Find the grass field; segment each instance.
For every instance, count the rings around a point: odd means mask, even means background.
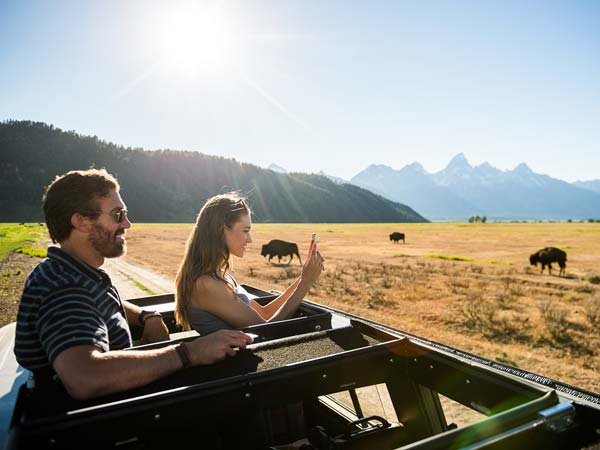
[[[46,255],[47,241],[47,229],[37,223],[31,224],[0,224],[0,327],[12,322],[15,320],[18,307],[18,301],[27,276],[40,259]]]
[[[34,256],[45,256],[46,248],[45,246],[40,245],[40,241],[45,239],[47,235],[47,231],[44,225],[37,224],[0,224],[0,260],[2,260],[12,253],[16,252],[28,254]]]
[[[278,265],[276,257],[270,265],[260,254],[261,245],[274,238],[297,242],[304,259],[312,231],[318,232],[319,249],[326,259],[326,270],[309,296],[311,300],[386,323],[391,326],[594,391],[600,391],[600,278],[600,224],[592,223],[448,224],[253,224],[253,242],[245,257],[233,261],[238,280],[262,288],[283,290],[300,272],[300,265],[295,257],[288,266],[287,258]],[[192,224],[136,224],[128,235],[128,258],[174,278]],[[568,252],[566,277],[551,276],[528,264],[528,255],[550,244]],[[406,232],[406,244],[392,244],[387,236],[393,231]]]

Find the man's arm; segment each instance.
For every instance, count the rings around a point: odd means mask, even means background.
[[[142,310],[142,308],[126,300],[121,300],[126,314],[127,321],[130,326],[142,326],[143,324],[139,322],[138,317]]]
[[[53,367],[70,395],[80,401],[145,385],[183,368],[183,361],[179,356],[175,345],[152,350],[130,351],[111,351],[103,352],[93,345],[78,345],[66,349],[55,358]],[[189,355],[191,365],[204,365],[213,363],[236,354],[234,347],[243,348],[253,341],[247,334],[231,330],[223,330],[184,344]]]
[[[142,310],[139,306],[125,300],[122,301],[126,316],[129,326],[138,326],[143,327],[141,342],[144,343],[161,342],[159,341],[169,340],[169,334],[168,329],[161,317],[157,316],[148,317],[144,323],[139,322],[139,316]]]

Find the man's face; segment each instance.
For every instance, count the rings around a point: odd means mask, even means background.
[[[101,213],[98,217],[92,224],[92,229],[88,237],[89,241],[93,248],[97,251],[104,257],[109,258],[121,256],[126,252],[126,245],[125,234],[127,229],[131,227],[131,222],[126,218],[120,223],[117,222],[117,213],[126,207],[118,192],[113,189],[107,197],[100,197],[98,200],[98,206]]]

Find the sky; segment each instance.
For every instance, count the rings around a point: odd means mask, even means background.
[[[462,152],[473,166],[486,162],[502,170],[511,170],[524,161],[533,171],[568,181],[600,179],[600,1],[540,1],[264,0],[175,2],[146,0],[58,1],[0,0],[0,119],[41,121],[128,147],[189,150],[224,156],[266,167],[273,163],[294,172],[324,172],[347,180],[372,164],[384,164],[397,169],[419,161],[429,173],[443,169],[454,155]]]

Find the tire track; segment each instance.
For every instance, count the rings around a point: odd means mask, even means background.
[[[163,275],[152,271],[140,265],[131,263],[121,258],[106,259],[102,269],[108,273],[111,278],[113,285],[117,288],[122,299],[128,299],[142,297],[157,294],[169,293],[174,291],[174,281]]]

